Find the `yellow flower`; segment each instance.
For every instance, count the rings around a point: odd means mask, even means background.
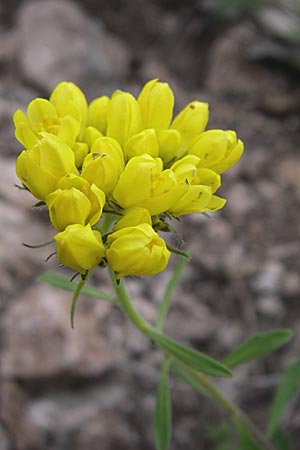
[[[62,81],[64,82],[59,83],[53,91],[50,97],[50,101],[54,106],[57,112],[60,117],[68,116],[69,115],[75,118],[79,122],[81,133],[86,125],[88,108],[87,103],[85,96],[78,86],[71,82]]]
[[[99,264],[102,259],[105,255],[105,248],[102,241],[101,234],[97,231],[92,230],[89,224],[85,226],[78,224],[70,225],[62,232],[56,234],[54,238],[55,240],[58,261],[64,265],[82,274]]]
[[[178,158],[178,153],[182,140],[181,135],[178,130],[172,129],[166,129],[168,130],[163,130],[158,133],[159,151],[159,157],[165,162],[163,163],[167,164]]]
[[[189,154],[198,156],[200,159],[199,167],[209,168],[218,173],[222,173],[228,169],[239,160],[243,152],[243,141],[237,140],[236,133],[230,130],[226,131],[220,130],[210,130],[200,134],[188,150]]]
[[[178,157],[183,156],[186,152],[187,148],[190,144],[195,138],[198,134],[203,132],[207,124],[209,115],[208,108],[208,104],[204,102],[197,101],[193,101],[186,106],[174,119],[171,125],[171,129],[175,129],[179,131],[181,135],[182,139],[182,143]]]
[[[46,203],[49,210],[50,219],[54,227],[59,231],[63,231],[68,225],[75,224],[87,225],[87,223],[94,225],[100,218],[105,202],[105,194],[95,185],[90,186],[88,182],[80,177],[70,174],[69,174],[58,181],[58,189],[57,189],[46,197]]]
[[[124,215],[118,220],[114,226],[113,231],[117,231],[122,228],[126,227],[130,227],[142,224],[142,223],[152,225],[152,222],[150,214],[148,210],[142,207],[139,207],[133,206],[124,210]]]
[[[90,184],[94,184],[104,191],[107,195],[113,190],[124,167],[124,161],[122,149],[115,139],[107,137],[97,138],[92,146],[91,153],[86,156],[82,168],[82,177],[86,179]]]
[[[35,197],[41,200],[45,200],[46,196],[55,190],[59,179],[68,173],[78,174],[74,159],[74,153],[70,147],[56,137],[45,133],[40,141],[32,149],[24,151],[19,155],[16,165],[16,171],[17,175],[22,182],[31,192]]]
[[[15,137],[28,149],[32,148],[42,137],[42,132],[53,134],[72,147],[86,123],[87,107],[84,95],[76,85],[72,83],[62,82],[54,89],[49,100],[41,98],[37,98],[31,101],[28,106],[26,116],[21,110],[17,110],[13,117],[15,128]]]
[[[178,184],[176,176],[173,171],[169,169],[163,170],[163,164],[160,158],[153,158],[145,153],[144,155],[131,158],[123,171],[113,192],[113,196],[117,203],[124,208],[132,206],[140,206],[148,209],[151,215],[159,214],[168,210],[186,191],[186,187],[182,184]]]
[[[103,96],[93,100],[89,105],[88,110],[88,116],[87,125],[97,129],[103,134],[107,133],[106,132],[107,124],[107,110],[109,102],[109,97]]]
[[[139,133],[129,138],[125,145],[124,150],[125,159],[129,159],[135,156],[139,156],[143,154],[147,154],[153,157],[157,157],[159,152],[157,137],[154,129],[145,129]]]
[[[167,83],[158,82],[158,80],[154,79],[145,84],[138,98],[138,103],[141,109],[143,121],[143,128],[152,128],[158,131],[168,128],[172,119],[174,103],[174,95],[170,87]]]
[[[148,223],[135,226],[127,227],[121,229],[113,233],[108,236],[108,248],[106,252],[107,261],[111,267],[116,273],[117,279],[127,275],[134,275],[138,276],[145,275],[152,275],[161,272],[166,268],[170,255],[165,243]]]
[[[135,98],[129,93],[120,91],[116,91],[113,95],[108,105],[107,112],[107,136],[111,137],[117,140],[122,147],[130,137],[138,133],[142,130],[142,120],[140,108]]]

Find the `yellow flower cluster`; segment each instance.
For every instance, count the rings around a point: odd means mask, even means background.
[[[110,98],[103,96],[95,99],[88,105],[85,96],[77,86],[70,82],[62,82],[54,90],[49,99],[36,98],[29,103],[26,114],[19,109],[14,115],[15,135],[25,148],[17,159],[16,172],[23,184],[38,199],[46,204],[52,224],[58,232],[55,237],[57,257],[60,262],[82,274],[102,262],[107,262],[120,278],[126,275],[148,275],[157,273],[165,269],[170,255],[164,240],[157,234],[157,223],[163,224],[170,216],[178,217],[185,214],[217,211],[224,206],[225,200],[214,194],[221,184],[220,175],[238,161],[243,152],[243,145],[234,131],[213,130],[205,131],[208,120],[208,103],[192,100],[173,120],[174,96],[170,86],[155,79],[150,81],[144,86],[137,99],[131,93],[116,91]],[[107,210],[116,217],[113,230],[102,238],[99,226]]]

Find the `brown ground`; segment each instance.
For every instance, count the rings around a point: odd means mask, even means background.
[[[44,264],[48,249],[30,250],[21,246],[21,242],[38,243],[51,239],[51,230],[45,215],[31,209],[32,200],[29,195],[15,188],[14,162],[21,147],[14,141],[11,114],[19,107],[24,108],[30,99],[36,96],[47,96],[57,82],[64,78],[77,82],[90,98],[122,88],[137,92],[145,80],[156,77],[169,82],[175,90],[178,101],[177,108],[194,99],[209,101],[211,114],[209,128],[235,128],[246,145],[245,155],[238,165],[224,176],[220,194],[228,199],[227,206],[209,220],[204,217],[185,217],[178,226],[194,256],[185,271],[181,285],[177,290],[166,326],[167,334],[221,359],[243,339],[255,332],[280,327],[299,329],[300,171],[300,125],[299,44],[287,42],[284,33],[280,35],[277,23],[260,15],[244,14],[225,19],[217,15],[212,6],[215,2],[123,0],[69,2],[65,0],[31,1],[10,0],[0,5],[0,158],[2,170],[0,180],[1,210],[0,283],[0,356],[1,360],[0,401],[0,450],[152,450],[151,421],[154,404],[154,394],[159,375],[160,353],[127,322],[120,312],[111,306],[94,300],[82,299],[77,311],[75,332],[69,326],[70,294],[50,288],[35,280],[42,271],[56,268],[55,260]],[[227,396],[237,401],[262,429],[266,424],[272,393],[279,380],[280,371],[299,355],[299,343],[296,338],[290,345],[266,358],[237,370],[234,380],[220,383]],[[174,412],[172,450],[209,450],[217,448],[207,430],[224,418],[218,407],[174,380],[172,394]],[[150,320],[154,320],[160,294],[172,267],[154,279],[129,280],[129,286],[142,313]],[[295,401],[289,409],[284,421],[297,450],[300,441],[299,410]],[[108,290],[106,277],[101,272],[95,280],[96,285]]]

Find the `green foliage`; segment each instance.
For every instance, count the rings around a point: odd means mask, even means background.
[[[209,393],[207,391],[193,374],[189,373],[188,373],[180,367],[177,363],[173,362],[172,361],[171,370],[172,374],[173,374],[180,380],[188,386],[202,395],[207,396],[209,396]]]
[[[149,337],[160,346],[160,347],[177,360],[181,361],[184,365],[196,371],[204,373],[208,375],[219,377],[231,377],[232,375],[229,369],[222,364],[208,356],[200,352],[190,348],[184,346],[162,335],[155,330],[151,328],[148,332]]]
[[[238,417],[233,419],[233,423],[237,432],[238,438],[238,446],[236,450],[264,450],[264,448],[257,443],[257,442],[252,436],[240,418],[239,419]]]
[[[240,15],[245,13],[254,14],[271,4],[271,2],[267,0],[218,0],[215,6],[216,12],[222,15]]]
[[[76,288],[76,284],[68,279],[68,277],[57,273],[49,272],[45,272],[38,277],[38,280],[46,283],[52,286],[73,292]],[[82,294],[88,297],[96,298],[108,301],[112,301],[114,300],[112,296],[104,292],[94,288],[95,287],[85,285],[81,290],[81,294]]]
[[[267,428],[267,435],[272,438],[277,429],[281,419],[287,406],[292,399],[300,392],[300,361],[297,361],[290,365],[286,370],[282,377],[281,383],[280,383],[275,392],[271,409],[271,413],[269,421]]]
[[[156,448],[158,450],[168,450],[171,436],[171,407],[169,385],[169,373],[171,364],[170,360],[166,359],[163,364],[162,368],[160,381],[158,387],[156,395],[156,402],[154,418],[153,425],[153,432]]]
[[[255,359],[266,355],[286,344],[292,337],[293,334],[291,330],[285,329],[278,329],[263,333],[258,333],[254,335],[245,341],[240,345],[231,353],[224,359],[223,363],[229,368],[233,368],[239,365],[244,364],[251,361]]]
[[[277,428],[274,434],[273,439],[274,443],[276,446],[277,450],[294,450],[289,441],[289,439],[287,435],[282,429],[278,428]]]

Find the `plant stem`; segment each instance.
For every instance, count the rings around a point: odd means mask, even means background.
[[[239,419],[247,430],[260,445],[266,450],[275,450],[274,446],[240,409],[238,406],[226,398],[213,382],[206,376],[203,373],[195,371],[173,356],[166,354],[170,359],[175,361],[179,365],[188,373],[193,376],[210,395],[213,398],[218,402],[231,418],[235,419]],[[108,268],[110,277],[120,305],[132,323],[144,334],[148,336],[148,332],[152,327],[139,314],[132,304],[131,299],[126,290],[123,280],[116,280],[114,273],[111,268]]]
[[[181,274],[187,262],[187,258],[185,256],[181,256],[178,261],[175,267],[172,275],[169,281],[164,295],[160,305],[156,326],[156,329],[160,332],[162,331],[164,323],[169,307],[172,295],[174,290],[178,283]]]

